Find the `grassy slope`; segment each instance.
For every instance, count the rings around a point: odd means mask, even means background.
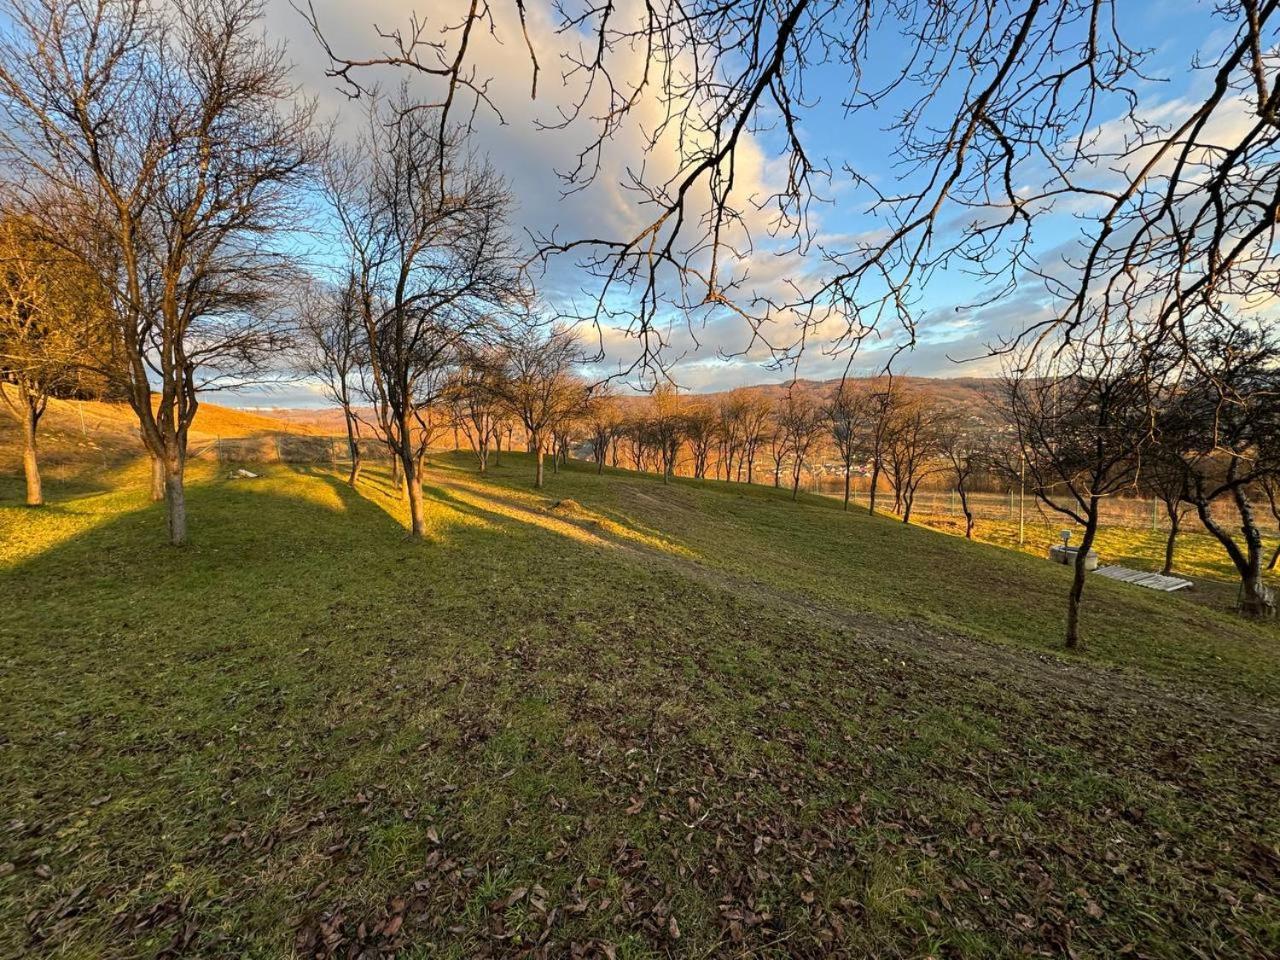
[[[0,702],[13,705],[0,726],[0,864],[1,955],[28,950],[59,956],[260,956],[399,947],[409,956],[514,955],[533,945],[559,956],[571,942],[606,956],[731,955],[1021,956],[1025,950],[1081,956],[1270,956],[1280,949],[1276,877],[1280,633],[1204,605],[1091,580],[1085,656],[1055,657],[1067,571],[1008,551],[757,490],[572,471],[551,478],[546,498],[528,491],[527,464],[509,457],[487,481],[453,457],[431,473],[430,543],[405,543],[402,509],[378,475],[354,494],[329,473],[270,466],[261,482],[227,482],[209,474],[190,494],[194,546],[176,553],[161,547],[161,515],[135,487],[62,501],[39,514],[16,507],[17,484],[0,487],[0,596],[21,600],[0,607]]]
[[[41,422],[38,438],[44,472],[55,479],[82,474],[87,464],[108,471],[143,453],[136,417],[125,404],[90,401],[67,401],[55,399],[50,402]],[[309,424],[288,422],[268,416],[202,402],[190,431],[190,446],[195,451],[220,436],[240,438],[267,436],[283,432],[301,434],[325,432]],[[21,433],[16,420],[0,408],[0,474],[15,473],[21,470]]]

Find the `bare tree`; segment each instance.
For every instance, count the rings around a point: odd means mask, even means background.
[[[557,325],[548,328],[530,318],[512,325],[499,339],[500,375],[494,380],[494,388],[502,403],[523,425],[528,434],[530,450],[535,456],[535,488],[542,488],[544,481],[544,454],[552,427],[577,411],[585,398],[585,390],[571,371],[582,359],[581,343],[572,328]]]
[[[965,521],[965,537],[972,540],[974,525],[974,515],[969,501],[970,485],[975,474],[987,469],[991,461],[988,438],[956,415],[939,417],[936,426],[937,449],[951,475]]]
[[[903,523],[909,523],[916,495],[922,483],[939,469],[940,441],[938,408],[924,396],[899,394],[887,436],[887,465],[895,496],[895,508],[900,514]]]
[[[106,297],[90,270],[55,247],[41,242],[36,234],[18,218],[0,218],[0,402],[22,427],[26,504],[36,507],[44,503],[38,453],[38,428],[50,397],[75,386],[80,369],[100,364],[108,347],[103,341],[108,325]]]
[[[647,420],[637,405],[627,411],[620,429],[620,434],[625,443],[625,448],[630,458],[632,469],[638,472],[645,470],[645,457],[649,440],[649,430]]]
[[[584,415],[584,420],[589,436],[589,441],[596,464],[598,473],[602,473],[610,452],[614,447],[623,423],[623,417],[617,397],[613,395],[607,385],[600,385],[593,390],[587,400]]]
[[[1252,502],[1266,482],[1280,474],[1280,345],[1265,327],[1250,329],[1229,321],[1197,351],[1201,356],[1214,358],[1211,368],[1189,371],[1171,385],[1161,400],[1157,428],[1161,455],[1181,463],[1186,496],[1207,531],[1223,546],[1241,578],[1240,611],[1251,618],[1276,617],[1275,592],[1263,582],[1263,542]],[[1223,501],[1233,507],[1240,526],[1238,540],[1215,514],[1214,507]]]
[[[658,455],[660,470],[664,483],[668,483],[676,468],[680,450],[685,438],[684,404],[676,389],[669,384],[659,384],[652,393],[649,402],[649,415],[646,419],[647,430],[651,443]]]
[[[1073,347],[1059,353],[1059,369],[1033,377],[1018,369],[1003,382],[1002,401],[1007,422],[1013,426],[1028,480],[1041,504],[1078,523],[1083,531],[1077,550],[1068,602],[1065,644],[1071,650],[1080,644],[1079,612],[1084,589],[1087,556],[1096,538],[1102,501],[1137,485],[1143,448],[1150,442],[1150,396],[1161,373],[1140,350],[1112,343]]]
[[[761,447],[766,441],[771,429],[772,417],[772,409],[766,397],[756,393],[752,393],[748,395],[741,414],[742,436],[742,455],[740,459],[739,479],[741,479],[741,466],[745,464],[745,479],[747,483],[754,483],[754,465]]]
[[[500,360],[495,350],[476,349],[465,354],[445,391],[453,409],[455,423],[459,424],[476,456],[478,472],[487,473],[490,451],[499,440],[501,409],[498,397],[497,380],[501,375]]]
[[[475,345],[497,336],[496,314],[520,304],[526,296],[506,223],[511,201],[505,184],[489,163],[466,151],[455,139],[437,137],[438,116],[418,107],[403,92],[388,105],[376,100],[369,107],[367,132],[360,143],[337,152],[326,175],[326,186],[354,272],[369,363],[368,389],[380,431],[398,465],[410,508],[410,537],[421,538],[426,530],[421,478],[422,462],[435,428],[430,412],[443,397],[451,373]]]
[[[792,500],[797,499],[801,475],[810,452],[824,431],[823,409],[816,399],[806,392],[791,388],[779,404],[776,414],[784,456],[789,456],[791,461],[791,484]]]
[[[754,396],[749,390],[737,388],[720,397],[717,408],[717,429],[720,463],[726,481],[741,480],[743,476],[743,464],[748,458],[747,448],[748,421],[752,413]],[[766,405],[765,409],[772,413]]]
[[[874,516],[880,477],[885,470],[892,433],[898,420],[898,412],[901,405],[900,392],[892,377],[884,377],[880,383],[872,388],[869,398],[870,414],[870,426],[866,434],[864,454],[871,465],[868,499],[868,513]]]
[[[117,0],[86,4],[71,0],[7,0],[5,40],[0,44],[0,148],[9,164],[33,174],[15,187],[23,216],[38,226],[45,239],[90,265],[109,296],[124,362],[116,373],[140,424],[143,441],[154,458],[163,463],[170,541],[181,545],[187,534],[184,476],[187,436],[202,391],[272,375],[268,367],[283,345],[278,293],[289,263],[273,243],[275,232],[298,222],[298,193],[316,153],[309,105],[298,105],[283,50],[262,40],[260,0],[193,0],[172,4]]]
[[[716,407],[704,398],[691,398],[684,404],[683,417],[683,431],[693,463],[693,475],[695,479],[705,479],[709,469],[711,455],[717,444],[719,415]]]
[[[854,464],[863,447],[864,437],[870,422],[871,407],[866,395],[847,380],[842,380],[823,408],[827,428],[841,463],[843,476],[843,509],[848,511],[851,492],[851,477]]]
[[[1148,451],[1144,461],[1141,480],[1144,488],[1160,501],[1164,509],[1168,524],[1162,569],[1163,574],[1168,575],[1174,570],[1176,545],[1186,511],[1190,510],[1186,471],[1181,456],[1171,456],[1161,443],[1154,443]]]
[[[340,287],[327,286],[309,290],[303,302],[303,315],[299,321],[301,373],[317,381],[329,401],[338,405],[342,411],[351,465],[347,481],[350,486],[356,486],[362,467],[359,422],[355,401],[363,362],[364,328],[357,278],[351,274]]]

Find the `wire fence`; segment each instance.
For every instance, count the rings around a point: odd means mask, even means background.
[[[976,520],[1023,522],[1029,526],[1053,526],[1064,529],[1074,526],[1070,518],[1053,510],[1030,493],[1011,492],[972,492],[968,494],[969,507]],[[1099,525],[1168,533],[1170,521],[1164,504],[1156,498],[1112,497],[1101,501]],[[922,490],[917,493],[912,509],[913,515],[963,517],[963,510],[956,490]],[[1255,506],[1255,520],[1264,536],[1280,536],[1280,526],[1264,502]],[[1222,501],[1212,505],[1211,516],[1226,527],[1239,528],[1239,516],[1233,503]],[[1185,504],[1181,512],[1180,529],[1184,531],[1203,531],[1203,526],[1194,510]],[[890,513],[894,505],[892,491],[882,489],[877,492],[877,508]],[[819,482],[813,492],[843,498],[843,486]],[[866,488],[851,492],[851,501],[865,508],[870,500]]]

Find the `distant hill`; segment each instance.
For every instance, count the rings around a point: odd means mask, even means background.
[[[937,378],[906,376],[895,376],[893,380],[897,388],[919,393],[932,397],[956,412],[964,412],[987,419],[994,419],[992,403],[998,384],[997,380],[990,378],[967,377],[963,378]],[[822,395],[831,394],[842,382],[838,379],[816,380],[800,379],[795,382],[796,389],[806,389]],[[762,384],[742,388],[771,397],[781,397],[789,390],[790,384]],[[881,379],[850,377],[847,382],[855,384]],[[718,391],[702,395],[714,398],[723,396],[730,391]]]

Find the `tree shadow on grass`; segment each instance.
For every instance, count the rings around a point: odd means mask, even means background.
[[[506,534],[523,536],[538,531],[598,549],[640,549],[657,554],[691,554],[655,529],[644,527],[613,511],[602,507],[591,508],[550,497],[543,491],[514,487],[506,478],[488,483],[488,477],[450,463],[444,466],[437,460],[422,483],[428,506],[428,541],[441,539],[441,534],[431,528],[441,520],[438,511],[442,509],[471,524],[487,525]],[[403,526],[407,523],[407,511],[398,489],[378,470],[363,476],[354,489],[332,471],[306,466],[298,472],[323,480],[347,503],[354,498],[373,503]]]
[[[280,860],[281,875],[263,876],[262,852],[225,836],[244,827],[256,841],[266,829],[284,829],[295,807],[304,837],[323,837],[334,819],[366,825],[350,804],[352,782],[365,786],[386,775],[384,751],[396,752],[402,730],[420,731],[420,710],[457,699],[451,691],[493,677],[494,644],[523,627],[568,622],[567,601],[554,592],[510,594],[512,580],[526,590],[543,558],[572,567],[582,557],[577,544],[506,518],[445,501],[438,511],[436,541],[406,544],[403,527],[387,511],[324,470],[271,471],[259,481],[195,483],[189,490],[192,543],[179,550],[165,546],[162,506],[141,505],[78,533],[0,574],[0,595],[21,600],[0,605],[0,646],[5,652],[0,701],[19,706],[0,723],[7,758],[0,779],[8,813],[33,829],[6,838],[3,860],[21,864],[22,884],[0,890],[0,925],[32,932],[29,946],[110,944],[119,955],[152,955],[172,931],[152,934],[152,922],[133,922],[174,896],[194,899],[191,916],[211,930],[228,923],[283,944],[286,920],[271,913],[282,889],[300,897],[317,879],[292,877],[290,853]],[[91,810],[93,842],[43,852],[45,824],[70,824]],[[62,897],[86,884],[97,892],[55,935]],[[495,589],[491,571],[500,562],[521,564]],[[441,735],[475,725],[436,718]],[[503,709],[518,710],[523,696],[504,692]],[[51,876],[30,873],[45,858],[53,865]],[[520,684],[523,672],[502,674],[501,685]],[[309,864],[304,838],[295,855]]]

